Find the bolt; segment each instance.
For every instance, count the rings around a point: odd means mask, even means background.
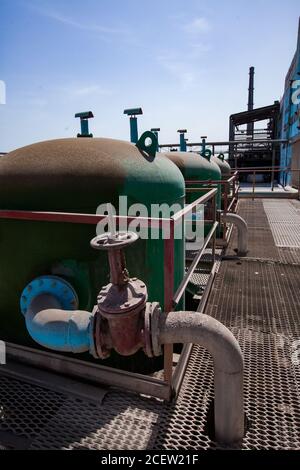
[[[129,302],[125,302],[124,305],[125,307],[129,307],[130,305],[130,303]]]
[[[140,287],[141,288],[145,288],[145,284],[141,284]]]
[[[131,279],[133,281],[137,281],[137,278],[135,277]]]
[[[30,292],[32,291],[32,287],[30,284],[27,289],[29,293]]]
[[[23,302],[27,302],[27,297],[26,296],[22,296],[22,300]]]

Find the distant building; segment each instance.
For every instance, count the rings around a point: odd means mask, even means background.
[[[297,48],[285,80],[284,94],[281,103],[280,118],[279,125],[280,137],[283,139],[289,139],[289,145],[282,144],[280,154],[280,166],[291,168],[291,170],[300,169],[300,18],[298,33]],[[296,171],[292,171],[289,173],[285,172],[281,172],[280,177],[280,183],[284,185],[291,185],[298,188],[300,181],[300,173]]]

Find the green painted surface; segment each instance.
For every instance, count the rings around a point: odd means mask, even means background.
[[[177,165],[181,172],[185,180],[198,180],[202,181],[211,180],[221,180],[221,172],[218,165],[214,162],[207,159],[195,153],[189,152],[167,152],[162,154]],[[192,202],[199,197],[199,193],[187,193],[186,200],[187,204],[188,203]],[[218,184],[218,206],[220,206],[220,187]],[[192,186],[201,188],[204,185],[197,184]]]
[[[219,166],[221,172],[222,178],[223,179],[227,179],[230,177],[231,173],[231,168],[229,164],[223,159],[212,155],[211,160]]]
[[[128,195],[128,204],[143,203],[149,208],[152,203],[178,203],[182,206],[184,201],[184,180],[175,165],[159,155],[153,158],[140,151],[131,143],[106,139],[64,139],[39,143],[14,151],[0,160],[0,193],[1,209],[12,209],[95,213],[99,204],[111,202],[118,208],[118,195]],[[6,220],[1,219],[0,224],[0,325],[1,339],[33,345],[27,333],[19,307],[19,298],[24,287],[35,277],[53,272],[61,275],[71,282],[78,292],[81,308],[92,308],[101,285],[107,284],[109,272],[107,254],[90,249],[89,241],[95,236],[95,226],[76,224]],[[149,301],[160,301],[163,306],[164,295],[163,268],[163,240],[139,240],[126,250],[127,265],[131,275],[138,277],[148,284]],[[175,288],[183,277],[184,261],[183,241],[178,240],[175,252]],[[112,362],[127,369],[132,362],[115,356],[104,364]],[[152,365],[139,354],[139,360],[132,363],[132,369]]]
[[[217,181],[221,180],[221,172],[219,166],[213,161],[192,152],[166,152],[162,154],[178,166],[185,180],[198,180],[203,181],[212,180]],[[186,203],[191,203],[207,192],[206,190],[186,194]],[[218,190],[217,197],[217,209],[221,209],[221,185],[216,185]],[[204,231],[204,236],[207,235],[211,227],[210,225],[206,225]],[[200,183],[192,186],[196,188],[200,188],[208,185],[203,185]]]

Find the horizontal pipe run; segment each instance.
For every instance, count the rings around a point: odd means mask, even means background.
[[[243,357],[237,340],[225,326],[210,316],[194,312],[181,312],[179,311],[160,316],[158,328],[158,336],[160,344],[189,343],[199,344],[208,350],[212,356],[214,361],[214,410],[215,436],[217,441],[224,444],[232,444],[241,441],[244,435],[244,412],[243,389]]]
[[[290,141],[286,139],[256,139],[254,140],[248,140],[222,141],[210,142],[206,142],[206,146],[221,146],[232,145],[234,146],[244,144],[254,144],[261,143],[282,144],[287,143]],[[179,148],[181,146],[177,143],[173,144],[163,144],[159,145],[160,148],[164,148],[173,147]],[[202,146],[202,142],[196,142],[192,143],[187,143],[188,148],[189,147],[198,146]]]

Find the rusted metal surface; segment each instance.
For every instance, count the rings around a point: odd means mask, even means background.
[[[123,249],[137,241],[138,237],[134,232],[116,232],[101,235],[94,238],[91,242],[91,246],[96,249],[107,251],[109,259],[111,283],[102,288],[97,298],[97,307],[94,316],[95,322],[94,334],[95,352],[102,359],[108,357],[112,349],[123,356],[129,356],[134,354],[142,347],[144,347],[144,312],[148,295],[146,286],[143,281],[136,278],[130,278],[126,266],[125,255]]]

